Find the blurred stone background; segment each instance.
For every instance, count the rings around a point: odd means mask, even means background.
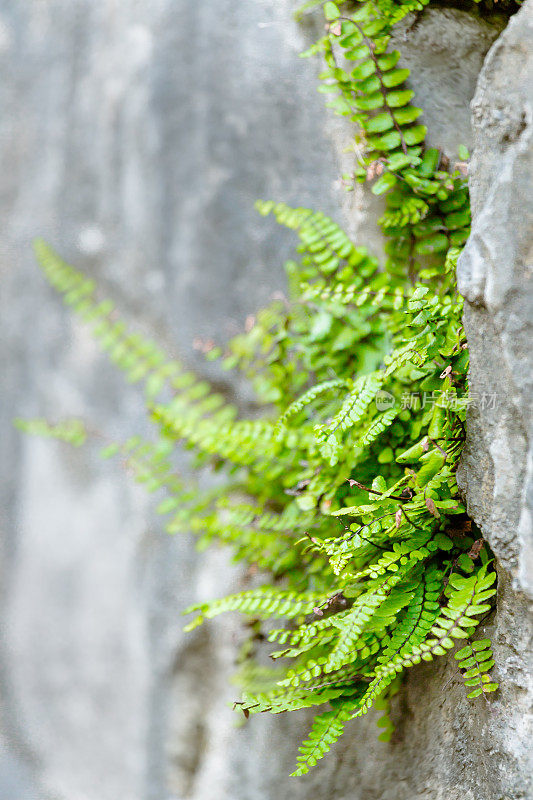
[[[493,630],[503,666],[512,640],[515,669],[493,706],[472,710],[451,664],[426,665],[414,671],[395,706],[399,734],[395,745],[378,743],[372,716],[352,728],[322,767],[300,782],[287,778],[307,718],[258,718],[239,728],[229,705],[237,691],[229,684],[239,637],[239,620],[221,620],[185,637],[180,610],[195,600],[237,589],[241,576],[224,551],[196,554],[192,540],[165,535],[152,503],[114,463],[102,462],[94,448],[75,449],[19,435],[10,424],[14,416],[83,416],[97,429],[119,439],[146,428],[140,391],[126,387],[40,277],[31,252],[31,238],[41,234],[66,257],[90,273],[130,319],[246,403],[244,388],[205,364],[192,345],[197,336],[222,342],[243,327],[245,318],[284,286],[282,263],[290,255],[292,236],[253,212],[255,198],[274,198],[327,211],[377,250],[381,244],[374,228],[378,203],[360,190],[346,196],[338,179],[350,159],[350,127],[332,120],[315,90],[320,63],[297,57],[317,31],[313,16],[296,25],[291,0],[0,0],[1,405],[1,493],[0,800],[275,800],[334,797],[367,800],[526,800],[524,732],[527,689],[524,685],[524,600],[502,572],[503,611]],[[471,143],[469,105],[486,52],[508,21],[499,15],[484,18],[440,3],[404,25],[397,36],[406,66],[413,66],[419,103],[426,109],[433,143],[454,156],[458,143]],[[530,26],[530,0],[517,30]]]

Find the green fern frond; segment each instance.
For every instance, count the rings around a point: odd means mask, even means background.
[[[279,419],[275,429],[278,434],[286,426],[290,419],[298,414],[305,408],[315,401],[318,397],[324,394],[343,387],[346,385],[346,381],[342,379],[336,379],[313,386],[309,389],[299,398],[288,407]]]
[[[161,349],[154,341],[129,331],[126,325],[118,316],[112,303],[108,300],[98,301],[95,295],[96,287],[94,282],[65,262],[42,239],[37,239],[34,243],[35,254],[44,275],[53,288],[61,294],[65,303],[86,323],[91,325],[93,336],[115,365],[124,372],[128,381],[134,383],[144,380],[147,395],[154,398],[167,383],[175,391],[184,391],[191,388],[192,384],[196,384],[195,376],[189,372],[176,360],[169,360]],[[209,387],[204,383],[204,394],[209,393]]]
[[[299,748],[299,754],[297,758],[297,767],[291,776],[298,777],[307,773],[311,767],[315,766],[317,762],[327,754],[335,742],[339,739],[343,732],[345,724],[349,721],[358,702],[354,699],[342,697],[331,701],[331,709],[320,714],[315,717],[312,728],[308,737]]]
[[[291,618],[311,613],[315,607],[319,606],[325,599],[323,594],[299,594],[293,591],[288,591],[266,586],[261,588],[245,591],[210,602],[193,605],[187,608],[183,613],[187,614],[196,611],[201,612],[184,630],[191,630],[201,624],[206,619],[210,619],[222,613],[229,611],[237,611],[256,616],[267,616],[271,618],[282,617]]]
[[[467,645],[454,654],[454,658],[458,660],[465,684],[470,690],[467,695],[469,699],[498,690],[499,683],[493,681],[488,674],[495,664],[489,639],[481,639]]]
[[[20,430],[28,434],[48,438],[56,439],[67,443],[77,447],[81,446],[86,442],[87,436],[87,432],[85,424],[80,420],[75,418],[62,420],[57,423],[52,423],[42,418],[26,419],[18,418],[14,420],[14,425]]]

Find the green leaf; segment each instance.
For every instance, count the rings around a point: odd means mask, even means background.
[[[414,92],[411,90],[404,89],[406,90],[397,90],[387,93],[386,98],[389,107],[394,108],[400,108],[407,105],[411,100],[414,96]]]
[[[400,52],[396,50],[381,56],[377,59],[378,67],[382,72],[386,72],[396,66],[397,63],[400,58]]]
[[[407,107],[396,109],[394,112],[394,118],[399,125],[403,126],[413,122],[423,113],[422,109],[412,106],[405,106]]]
[[[404,82],[409,76],[410,70],[406,68],[401,69],[395,69],[390,71],[383,75],[383,83],[385,87],[390,88],[398,85]]]
[[[430,455],[430,457],[426,459],[423,465],[416,475],[417,482],[420,486],[424,486],[443,468],[445,461],[445,455],[438,451],[434,451],[433,453],[425,455]]]
[[[364,96],[353,98],[352,103],[355,108],[365,111],[376,110],[384,107],[384,98],[382,94],[379,90],[364,95]]]
[[[470,226],[471,218],[470,210],[468,207],[465,209],[450,213],[445,218],[445,224],[450,229],[456,229]]]
[[[426,437],[420,441],[401,453],[396,455],[396,461],[401,464],[406,463],[411,463],[416,461],[427,452],[427,448],[428,446]]]
[[[427,178],[432,176],[437,168],[441,157],[440,151],[436,148],[428,148],[425,152],[419,170],[419,174]]]
[[[467,657],[471,655],[472,651],[472,649],[471,645],[467,645],[454,654],[454,658],[458,660],[460,660]]]
[[[323,9],[326,20],[331,21],[337,20],[340,15],[340,11],[336,3],[330,1],[325,3]]]
[[[388,155],[387,164],[389,170],[394,171],[400,170],[410,165],[411,159],[409,155],[402,153],[395,153],[389,156]]]
[[[352,70],[351,75],[352,79],[357,81],[366,79],[372,75],[375,71],[375,64],[371,59],[367,59],[369,60],[364,61]]]
[[[381,94],[381,85],[379,77],[375,74],[373,74],[363,80],[362,80],[357,83],[357,87],[359,91],[366,95],[373,95],[374,93],[379,91]]]
[[[490,639],[483,639],[479,640],[476,640],[476,641],[472,643],[472,648],[476,651],[480,651],[490,647],[491,645]]]
[[[421,255],[428,255],[443,252],[447,250],[449,245],[447,236],[443,233],[437,233],[433,235],[417,241],[415,247],[416,252]]]
[[[383,493],[387,491],[387,485],[385,480],[380,474],[372,481],[372,489],[379,492]]]
[[[414,126],[404,131],[404,139],[408,145],[414,145],[423,142],[426,136],[427,132],[426,126],[422,125],[417,125],[419,126]]]
[[[470,557],[465,553],[461,553],[457,560],[457,565],[467,573],[472,573],[474,569],[474,563]]]
[[[375,116],[365,124],[365,128],[368,133],[379,133],[388,130],[394,126],[394,121],[389,112],[384,112]]]
[[[386,151],[395,149],[401,145],[401,136],[399,132],[395,131],[390,131],[390,132],[380,137],[369,137],[369,144],[377,150],[381,150]]]
[[[448,537],[444,534],[439,532],[435,535],[434,540],[437,545],[438,545],[439,549],[447,551],[451,550],[453,547],[453,541]]]
[[[390,190],[397,182],[397,177],[393,173],[389,172],[385,172],[374,184],[371,190],[373,194],[378,195],[382,194]]]

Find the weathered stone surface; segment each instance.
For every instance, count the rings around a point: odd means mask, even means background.
[[[290,250],[291,234],[263,221],[252,207],[256,197],[272,197],[334,210],[335,156],[324,130],[323,100],[315,91],[318,64],[297,58],[305,44],[292,21],[290,3],[179,0],[119,3],[89,0],[14,3],[0,1],[0,98],[2,327],[1,478],[2,550],[2,723],[10,742],[30,762],[41,787],[57,800],[132,800],[167,797],[167,753],[177,748],[168,731],[171,700],[177,693],[187,765],[204,756],[193,733],[197,702],[205,713],[206,693],[188,654],[196,647],[206,680],[218,694],[227,678],[217,672],[217,633],[197,642],[183,637],[180,611],[197,597],[222,595],[236,585],[223,552],[197,558],[192,541],[166,536],[141,488],[133,487],[117,465],[102,463],[94,449],[76,451],[20,436],[11,426],[13,416],[79,414],[113,437],[125,437],[145,427],[140,392],[127,389],[79,325],[72,321],[38,274],[31,251],[31,238],[42,234],[66,257],[87,269],[130,317],[203,367],[192,346],[195,336],[227,339],[283,282],[282,262]],[[183,675],[194,696],[171,689],[175,676]],[[10,800],[16,768],[0,787]],[[229,733],[235,716],[224,706]],[[208,721],[215,741],[218,718]]]
[[[305,41],[291,18],[292,0],[139,1],[87,0],[32,0],[19,4],[0,0],[1,115],[0,152],[6,168],[1,180],[2,357],[2,529],[2,731],[33,776],[6,757],[0,763],[0,800],[160,800],[164,799],[279,800],[332,797],[363,800],[530,800],[525,782],[526,637],[524,601],[501,576],[501,614],[487,631],[494,635],[503,689],[492,705],[471,705],[450,662],[415,669],[395,703],[396,743],[377,743],[374,717],[355,723],[323,766],[301,781],[288,778],[307,719],[261,717],[238,729],[229,705],[236,693],[229,683],[239,636],[238,620],[226,619],[184,637],[179,611],[192,601],[232,590],[241,578],[220,551],[197,555],[187,538],[171,539],[159,529],[145,495],[91,449],[80,451],[18,436],[11,427],[12,416],[81,414],[114,436],[126,436],[144,425],[138,393],[124,390],[122,382],[38,278],[29,249],[30,238],[40,233],[93,275],[132,318],[188,354],[195,337],[225,339],[284,281],[279,265],[288,252],[291,236],[256,218],[251,206],[256,197],[275,197],[333,212],[339,202],[338,169],[329,137],[349,169],[350,129],[330,121],[315,90],[317,64],[296,58]],[[415,82],[434,142],[453,154],[459,142],[470,143],[468,106],[483,57],[501,27],[501,19],[478,20],[455,9],[428,9],[398,41],[406,63],[417,71]],[[359,191],[342,199],[350,226],[377,248],[374,201]],[[223,378],[228,393],[242,390]]]
[[[533,174],[533,5],[527,3],[492,49],[482,72],[473,105],[475,148],[471,166],[471,191],[474,222],[472,234],[459,263],[458,273],[459,287],[466,299],[465,322],[471,350],[471,387],[476,401],[469,419],[469,443],[464,460],[464,478],[472,513],[481,525],[502,565],[516,576],[516,586],[533,597],[532,477],[531,473],[533,408],[533,209],[531,193]]]
[[[533,193],[533,3],[529,0],[489,52],[472,105],[475,148],[469,172],[473,214],[472,234],[458,264],[458,285],[465,298],[465,326],[471,355],[470,384],[473,402],[468,416],[467,439],[459,478],[471,513],[493,550],[500,565],[500,583],[504,585],[497,616],[497,659],[508,700],[508,714],[492,731],[493,739],[506,757],[516,785],[508,787],[508,773],[504,784],[510,797],[533,797],[531,743],[533,736],[533,529],[532,524],[533,492]]]

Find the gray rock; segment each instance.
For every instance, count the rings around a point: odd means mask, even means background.
[[[467,419],[467,438],[459,478],[470,512],[498,559],[501,584],[505,587],[499,598],[497,621],[498,653],[502,684],[509,696],[507,717],[491,731],[494,739],[508,759],[515,786],[506,790],[511,797],[533,797],[531,778],[533,767],[530,743],[533,733],[533,528],[532,409],[533,391],[533,195],[533,3],[528,0],[490,51],[481,74],[472,105],[475,147],[469,173],[473,215],[472,233],[458,264],[458,286],[466,299],[464,321],[470,349],[470,387],[473,402]]]
[[[291,235],[258,218],[252,208],[255,197],[272,197],[334,213],[341,201],[351,230],[378,249],[377,204],[360,190],[346,196],[339,191],[338,174],[351,166],[349,127],[329,119],[315,90],[318,63],[297,59],[308,35],[291,21],[292,0],[212,0],[208,3],[164,0],[116,3],[111,0],[32,0],[19,4],[0,0],[1,117],[0,126],[2,234],[0,240],[2,275],[2,497],[1,727],[12,749],[0,767],[0,793],[59,800],[208,800],[279,800],[334,797],[357,800],[527,800],[525,776],[527,688],[525,602],[502,573],[499,616],[485,629],[494,636],[503,690],[489,707],[468,702],[452,663],[444,661],[413,670],[392,711],[398,726],[395,744],[377,742],[374,715],[354,724],[322,766],[300,782],[287,778],[309,717],[258,717],[239,729],[229,706],[237,691],[229,682],[241,632],[238,619],[227,618],[184,637],[179,611],[197,599],[220,595],[240,585],[242,576],[221,551],[198,555],[188,538],[173,539],[163,533],[143,492],[90,448],[78,452],[46,441],[24,439],[11,429],[12,416],[80,414],[115,438],[146,429],[140,399],[98,355],[86,331],[69,317],[37,275],[30,251],[30,238],[40,233],[91,274],[143,330],[152,330],[172,349],[175,342],[193,365],[245,402],[242,386],[207,366],[192,349],[194,337],[226,339],[284,282],[279,265],[290,252]],[[398,43],[409,66],[435,143],[453,155],[458,143],[470,143],[468,106],[483,57],[503,25],[500,17],[480,21],[456,9],[438,8],[406,23]],[[472,334],[473,361],[490,357]],[[509,532],[509,564],[518,564],[513,531]],[[501,520],[508,514],[505,491],[498,490]],[[471,446],[484,447],[473,420]],[[476,485],[472,477],[468,500],[475,505]]]
[[[471,164],[471,192],[474,221],[472,234],[458,264],[459,289],[466,299],[465,322],[471,352],[471,387],[475,401],[468,422],[468,445],[464,459],[464,480],[472,514],[482,527],[502,565],[516,576],[516,586],[533,597],[533,555],[531,459],[531,437],[533,418],[533,361],[532,342],[533,320],[533,211],[531,193],[533,173],[533,128],[531,119],[533,106],[533,5],[527,3],[492,49],[481,74],[472,109],[474,122],[475,148]]]
[[[420,16],[410,15],[394,28],[392,46],[397,47],[403,56],[401,62],[411,70],[410,80],[416,93],[416,104],[425,111],[420,120],[428,126],[428,143],[445,151],[450,159],[457,159],[459,145],[471,146],[472,136],[469,103],[475,91],[477,79],[485,56],[496,36],[505,26],[506,21],[502,16],[495,14],[485,18],[476,17],[465,11],[454,8],[437,8],[430,5]]]

